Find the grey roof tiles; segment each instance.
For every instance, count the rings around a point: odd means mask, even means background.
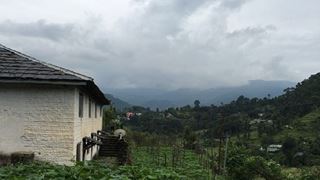
[[[0,79],[7,79],[24,80],[28,79],[29,80],[54,80],[75,81],[79,81],[88,80],[88,77],[82,78],[83,75],[79,76],[80,74],[52,65],[39,61],[33,58],[18,52],[5,47],[0,45]]]
[[[27,83],[34,82],[43,82],[47,83],[52,84],[52,82],[67,82],[69,85],[75,82],[79,84],[80,83],[85,85],[81,88],[92,96],[98,102],[102,104],[110,104],[110,100],[106,99],[103,93],[94,82],[92,78],[72,71],[64,68],[40,61],[34,58],[14,50],[6,47],[0,44],[0,82],[19,82],[23,81]]]

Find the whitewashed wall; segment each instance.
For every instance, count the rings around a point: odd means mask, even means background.
[[[36,159],[51,162],[70,165],[75,160],[77,143],[81,142],[84,136],[90,136],[91,132],[95,132],[101,128],[102,121],[100,117],[95,118],[94,109],[92,112],[92,118],[88,118],[88,101],[85,102],[83,119],[78,117],[78,111],[79,91],[76,87],[66,86],[24,85],[0,84],[0,152],[9,154],[13,152],[22,151],[28,151],[35,152]],[[93,152],[86,155],[86,159],[90,159],[95,154],[97,147],[94,147]]]
[[[41,86],[19,85],[8,85],[1,84],[0,89],[0,151],[7,153],[19,151],[28,151],[35,152],[36,159],[59,163],[67,163],[72,159],[73,141],[73,124],[74,102],[74,88],[58,86]]]
[[[82,138],[86,136],[91,138],[91,133],[93,132],[97,133],[97,131],[102,129],[102,116],[100,116],[100,108],[97,108],[97,119],[95,116],[95,102],[92,100],[93,101],[91,107],[91,118],[89,118],[89,96],[88,96],[84,94],[84,99],[83,118],[79,117],[79,95],[81,91],[78,89],[76,89],[75,94],[75,108],[74,119],[75,119],[74,130],[74,144],[75,148],[78,143],[82,143]],[[98,146],[95,146],[84,155],[85,160],[90,160],[95,156],[98,151]],[[76,147],[73,151],[74,156],[76,156]],[[81,160],[83,160],[83,154],[81,154]]]

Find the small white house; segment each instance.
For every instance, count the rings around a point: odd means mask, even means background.
[[[282,146],[281,144],[272,144],[267,147],[267,152],[272,153],[277,152],[281,150]]]
[[[97,144],[86,151],[83,151],[83,137],[91,137],[91,133],[95,133],[102,128],[102,106],[110,103],[99,89],[91,78],[69,70],[37,60],[31,57],[16,51],[0,45],[0,153],[9,154],[16,152],[34,152],[36,160],[46,161],[61,164],[71,165],[74,160],[91,160],[98,150]]]
[[[252,120],[248,123],[251,125],[259,124],[262,123],[273,124],[273,120],[261,119],[255,119],[253,120]]]

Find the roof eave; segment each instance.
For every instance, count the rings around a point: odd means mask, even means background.
[[[86,87],[90,89],[93,94],[92,94],[98,102],[99,103],[102,105],[110,105],[111,103],[111,101],[105,97],[104,93],[100,90],[98,86],[92,81],[87,81],[87,85]]]
[[[35,80],[29,79],[25,80],[19,79],[0,79],[0,83],[8,83],[13,84],[17,83],[26,84],[43,84],[60,85],[72,85],[79,86],[88,84],[85,82],[87,81],[81,81],[59,80]]]
[[[0,79],[0,83],[13,84],[18,84],[16,83],[23,84],[33,84],[52,85],[62,85],[77,86],[84,87],[89,95],[93,96],[94,98],[99,104],[104,105],[110,105],[111,101],[107,99],[103,93],[96,84],[92,81],[88,81],[64,80],[45,80],[19,79]]]

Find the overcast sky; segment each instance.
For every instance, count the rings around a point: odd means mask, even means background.
[[[103,89],[112,88],[133,88],[137,87],[170,89],[183,88],[207,88],[223,86],[235,86],[244,84],[253,79],[300,81],[315,73],[320,72],[320,0],[314,0],[67,0],[0,0],[0,43],[11,48],[21,51],[42,60],[92,76]]]

